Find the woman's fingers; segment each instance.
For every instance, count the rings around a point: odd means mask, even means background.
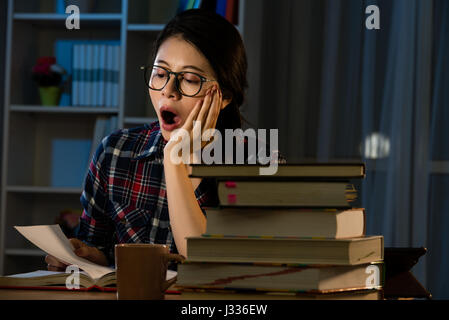
[[[199,113],[196,119],[196,121],[200,121],[201,127],[204,127],[204,124],[207,116],[210,111],[211,103],[212,103],[212,99],[216,91],[216,87],[214,86],[211,88],[209,88],[206,94],[203,104]]]
[[[207,130],[208,129],[215,128],[219,113],[221,109],[222,101],[222,96],[221,91],[217,89],[214,94],[210,109],[209,110],[207,117],[203,126],[203,131]]]
[[[54,256],[48,255],[45,257],[45,261],[47,264],[47,269],[50,271],[65,271],[65,270],[67,266],[66,264],[60,261],[56,258]]]
[[[77,256],[81,257],[98,264],[103,265],[107,265],[107,260],[103,252],[101,252],[98,248],[87,245],[87,244],[80,240],[75,238],[73,238],[69,240],[72,244],[74,248],[74,252]]]
[[[189,132],[192,130],[193,126],[193,120],[196,119],[199,112],[203,103],[203,101],[201,100],[197,102],[197,103],[188,116],[184,124],[183,129],[187,130]]]

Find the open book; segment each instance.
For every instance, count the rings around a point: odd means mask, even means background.
[[[42,250],[69,265],[74,265],[84,272],[80,272],[79,290],[89,290],[95,288],[105,291],[116,291],[116,284],[115,269],[99,265],[78,256],[73,252],[74,248],[62,231],[59,225],[39,225],[37,226],[16,226],[15,228],[27,239]],[[52,289],[67,289],[66,284],[67,277],[72,276],[73,278],[73,273],[44,271],[40,270],[34,272],[5,276],[0,277],[0,287]],[[167,280],[172,279],[178,274],[175,271],[167,270]]]

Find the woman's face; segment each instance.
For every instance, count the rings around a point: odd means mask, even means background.
[[[208,88],[219,84],[213,81],[203,83],[201,91],[196,96],[192,97],[184,96],[176,89],[175,78],[172,73],[169,81],[165,87],[160,91],[153,90],[149,89],[150,98],[157,114],[163,137],[168,142],[173,131],[178,128],[182,127],[189,114],[199,100],[203,99]],[[216,78],[214,71],[205,57],[191,44],[178,36],[167,38],[160,46],[155,59],[154,65],[160,66],[173,72],[193,72],[211,80]]]

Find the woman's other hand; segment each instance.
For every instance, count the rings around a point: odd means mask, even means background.
[[[70,241],[74,249],[74,253],[78,256],[85,259],[97,264],[101,265],[106,266],[108,265],[106,255],[105,257],[104,253],[95,247],[89,246],[80,240],[72,237],[69,241]],[[68,265],[64,262],[61,261],[55,257],[51,255],[47,255],[45,258],[45,262],[47,263],[47,269],[51,271],[65,271]]]

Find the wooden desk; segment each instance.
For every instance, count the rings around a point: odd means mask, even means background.
[[[32,290],[4,289],[0,289],[0,300],[116,300],[116,292],[107,292],[91,291],[83,292],[52,290]]]
[[[87,291],[75,291],[53,290],[33,290],[29,289],[25,290],[13,289],[0,289],[0,300],[117,300],[116,292]],[[177,294],[167,294],[165,297],[166,300],[179,300],[181,295]]]

